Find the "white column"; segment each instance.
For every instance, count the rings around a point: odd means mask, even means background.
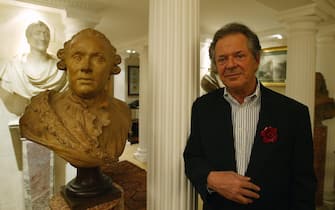
[[[335,98],[335,80],[334,73],[335,75],[334,61],[333,63],[335,52],[335,24],[330,24],[332,25],[327,25],[320,28],[317,39],[317,62],[316,60],[317,67],[317,71],[322,73],[325,79],[330,99],[331,98]],[[322,123],[328,128],[327,138],[326,157],[325,171],[324,188],[324,203],[329,205],[330,204],[335,206],[335,192],[334,188],[335,166],[335,153],[334,155],[335,147],[335,118],[331,118],[333,119],[326,120]]]
[[[149,64],[147,81],[151,83],[149,91],[151,101],[147,110],[149,119],[146,123],[150,130],[150,135],[148,139],[148,155],[147,206],[148,210],[194,210],[195,197],[190,183],[187,179],[184,173],[184,166],[182,154],[188,137],[190,125],[190,116],[192,103],[196,96],[199,89],[198,83],[199,75],[199,0],[149,0],[149,54],[148,58]]]
[[[313,123],[314,115],[315,93],[315,84],[316,50],[316,44],[315,40],[316,34],[316,25],[319,19],[320,18],[314,17],[301,17],[303,18],[298,18],[293,21],[289,23],[288,38],[288,49],[289,47],[287,65],[288,67],[286,93],[287,95],[292,97],[305,104],[309,107],[311,119]]]
[[[334,1],[332,0],[315,0],[315,2],[305,6],[283,11],[279,13],[279,20],[287,25],[287,45],[288,47],[287,62],[286,95],[296,99],[309,107],[312,125],[314,121],[315,85],[316,57],[316,37],[318,25],[322,22],[328,21],[329,18],[335,18]]]
[[[147,160],[147,142],[150,137],[149,138],[150,127],[146,124],[150,121],[148,113],[152,110],[149,109],[150,105],[149,91],[148,74],[148,46],[146,45],[139,51],[140,57],[140,86],[139,101],[140,105],[139,112],[139,144],[137,149],[134,154],[134,157],[138,160],[142,162],[146,162]]]
[[[286,93],[286,95],[292,97],[308,106],[311,118],[311,122],[314,122],[315,85],[316,51],[316,25],[319,19],[314,16],[310,17],[307,16],[303,17],[299,17],[291,20],[287,22],[288,26],[288,43],[287,66]]]

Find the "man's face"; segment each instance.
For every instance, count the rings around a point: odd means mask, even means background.
[[[215,50],[215,61],[218,73],[222,81],[227,88],[231,90],[245,90],[250,91],[250,89],[254,88],[255,80],[255,74],[258,68],[259,62],[259,58],[255,58],[252,53],[248,46],[247,38],[242,34],[231,34],[226,36],[222,38],[216,43]]]
[[[85,34],[81,34],[74,39],[71,43],[68,51],[65,56],[65,60],[67,68],[68,76],[70,87],[77,96],[84,98],[91,98],[96,96],[102,93],[109,79],[112,68],[112,59],[113,53],[111,48],[105,41],[100,38],[92,36]]]
[[[50,34],[49,30],[46,26],[42,25],[37,25],[32,28],[30,33],[27,38],[29,44],[31,49],[35,49],[36,50],[45,52],[47,49],[49,44],[50,38]]]

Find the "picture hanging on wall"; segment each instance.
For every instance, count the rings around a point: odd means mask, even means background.
[[[266,48],[262,50],[262,54],[259,67],[257,73],[257,77],[264,85],[271,86],[285,86],[286,75],[287,53],[287,47],[285,46],[280,46],[282,47],[278,47]]]
[[[128,66],[128,95],[131,96],[138,96],[139,94],[139,66]]]

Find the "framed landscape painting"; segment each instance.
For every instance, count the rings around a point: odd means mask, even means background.
[[[260,62],[259,68],[256,74],[258,79],[265,85],[272,86],[283,86],[285,85],[286,75],[287,53],[287,48],[286,46],[282,46],[280,47],[266,48],[262,50],[262,54]]]

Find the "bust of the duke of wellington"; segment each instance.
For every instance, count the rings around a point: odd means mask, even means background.
[[[28,139],[54,150],[57,154],[76,167],[95,167],[109,165],[117,162],[124,149],[128,133],[131,123],[130,116],[130,112],[127,104],[110,96],[109,92],[110,78],[111,74],[118,74],[121,69],[117,66],[121,61],[120,56],[116,54],[116,50],[102,33],[92,29],[85,29],[73,36],[72,39],[64,43],[64,48],[59,50],[57,55],[60,60],[57,64],[58,68],[67,72],[69,87],[65,92],[46,91],[32,98],[31,104],[27,106],[24,114],[20,120],[20,127],[22,135]]]

